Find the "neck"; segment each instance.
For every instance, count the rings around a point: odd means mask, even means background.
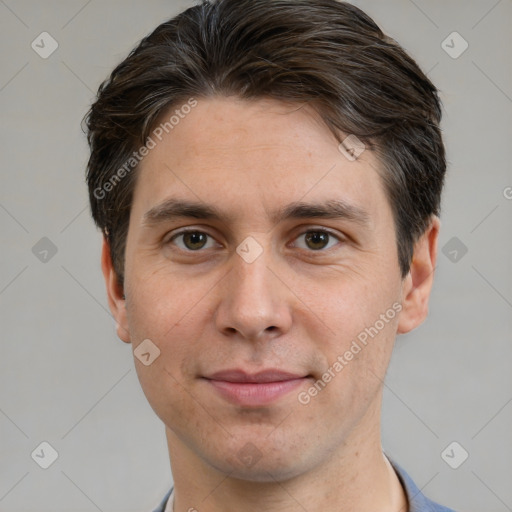
[[[356,430],[331,457],[324,458],[307,472],[283,481],[272,480],[264,482],[233,478],[217,470],[184,445],[170,429],[166,429],[175,488],[174,512],[233,512],[241,510],[252,512],[264,510],[268,512],[295,512],[306,510],[310,512],[408,512],[407,498],[394,470],[382,451],[379,428],[366,429],[360,424]]]

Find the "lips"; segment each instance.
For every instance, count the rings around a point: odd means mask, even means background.
[[[219,371],[206,378],[213,380],[230,382],[235,383],[258,383],[281,382],[300,378],[304,377],[304,375],[281,371],[282,370],[272,369],[265,370],[254,374],[247,373],[241,370],[234,369],[232,370]]]
[[[204,378],[213,391],[225,399],[234,404],[248,407],[254,407],[268,405],[276,401],[303,384],[310,377],[306,375],[288,372],[276,369],[269,369],[252,374],[238,369],[230,369],[214,373]]]

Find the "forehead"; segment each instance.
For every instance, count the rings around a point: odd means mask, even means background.
[[[272,210],[271,205],[284,205],[288,202],[312,200],[316,201],[341,199],[356,205],[363,205],[377,214],[386,204],[375,156],[369,151],[365,151],[355,161],[351,161],[338,150],[339,143],[314,110],[305,105],[292,104],[268,99],[251,101],[232,98],[198,99],[195,108],[181,110],[177,104],[162,116],[161,121],[159,137],[152,136],[154,146],[140,164],[134,198],[133,213],[140,216],[169,197],[177,195],[222,207],[228,213],[238,214],[242,211]]]

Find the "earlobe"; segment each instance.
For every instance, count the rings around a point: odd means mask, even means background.
[[[116,322],[116,328],[118,337],[123,341],[127,343],[131,343],[126,311],[126,303],[123,289],[118,282],[117,275],[113,267],[109,245],[104,235],[103,240],[101,263],[102,270],[105,282],[109,307]]]
[[[428,303],[433,283],[434,274],[437,258],[437,250],[440,221],[437,216],[433,216],[429,226],[419,240],[415,243],[413,257],[409,272],[402,282],[402,310],[400,314],[398,325],[398,334],[403,334],[411,331],[423,323],[428,314]]]

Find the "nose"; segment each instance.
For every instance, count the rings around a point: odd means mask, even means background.
[[[278,271],[278,265],[273,261],[270,249],[265,249],[256,260],[249,263],[237,253],[233,253],[231,270],[219,284],[220,299],[215,318],[217,329],[226,336],[243,339],[254,342],[266,339],[272,339],[285,333],[291,328],[292,320],[293,294],[280,277]]]

